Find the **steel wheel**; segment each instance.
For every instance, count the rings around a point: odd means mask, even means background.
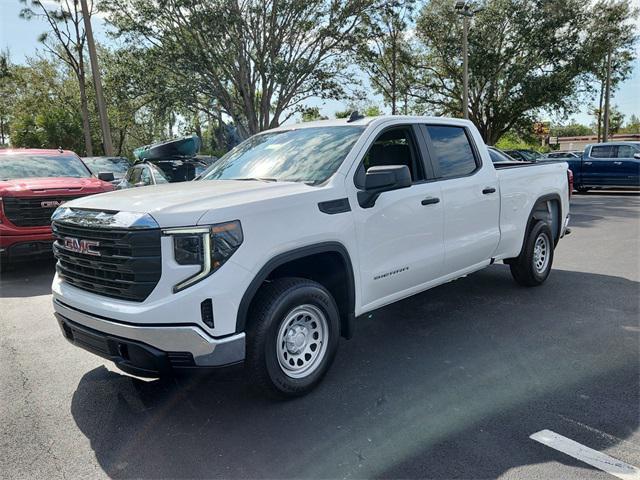
[[[329,331],[326,316],[317,306],[306,304],[297,307],[289,312],[280,326],[277,338],[276,352],[280,367],[285,374],[292,378],[303,378],[314,372],[322,362],[327,349]]]
[[[546,269],[548,265],[549,261],[550,242],[549,238],[545,233],[541,233],[537,238],[534,245],[533,260],[534,269],[538,274],[542,274]]]

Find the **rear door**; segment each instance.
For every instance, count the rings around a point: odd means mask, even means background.
[[[484,165],[471,134],[465,127],[430,124],[423,127],[436,180],[441,187],[444,209],[444,274],[448,275],[489,261],[494,253],[500,238],[499,224],[500,206],[499,186],[496,173],[491,165]]]
[[[616,158],[613,163],[615,168],[616,176],[616,185],[625,186],[640,186],[640,159],[634,158],[634,154],[640,153],[640,147],[626,144],[627,145],[618,145],[616,154]]]

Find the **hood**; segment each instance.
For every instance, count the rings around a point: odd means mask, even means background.
[[[144,213],[150,213],[162,227],[196,225],[199,219],[208,211],[277,198],[314,190],[315,188],[302,183],[292,182],[276,182],[221,180],[208,180],[166,184],[120,190],[98,196],[81,198],[68,203],[64,206],[89,209]]]
[[[29,178],[0,181],[0,196],[25,196],[78,195],[86,195],[110,191],[114,188],[109,182],[105,182],[94,177],[79,178],[69,177],[45,177],[41,178]]]

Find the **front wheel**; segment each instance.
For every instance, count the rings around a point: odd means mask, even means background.
[[[510,262],[510,269],[513,277],[519,285],[528,286],[539,286],[546,280],[550,273],[552,267],[554,251],[553,235],[548,225],[544,222],[538,221],[532,227],[526,240],[524,248],[519,257]]]
[[[252,383],[270,396],[283,397],[299,396],[307,393],[318,384],[330,366],[336,353],[340,328],[338,309],[332,296],[321,284],[310,280],[298,278],[280,278],[265,284],[258,293],[252,308],[250,322],[247,332],[247,344],[246,367]]]

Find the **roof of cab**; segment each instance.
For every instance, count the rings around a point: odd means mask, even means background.
[[[324,120],[291,124],[287,124],[268,130],[268,132],[294,130],[298,129],[318,127],[355,126],[374,126],[381,123],[385,123],[391,120],[398,123],[406,122],[407,123],[429,122],[436,123],[443,123],[463,126],[468,125],[470,121],[457,118],[453,118],[426,116],[383,115],[374,117],[363,117],[353,121],[349,122],[348,118]]]
[[[69,150],[53,149],[46,149],[24,148],[17,148],[15,149],[0,149],[0,155],[9,155],[7,154],[16,155],[46,155],[50,156],[71,155],[76,155],[75,152]]]

